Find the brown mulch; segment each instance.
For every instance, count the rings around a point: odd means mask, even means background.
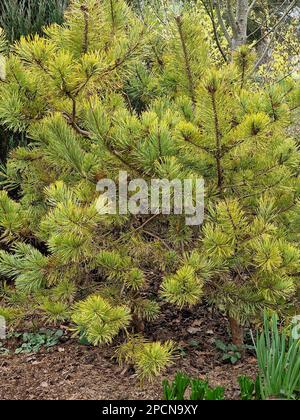
[[[173,366],[160,378],[149,384],[141,385],[133,369],[120,368],[116,361],[112,357],[114,351],[110,348],[94,348],[80,345],[73,340],[66,341],[47,352],[29,355],[28,354],[0,356],[0,400],[41,400],[45,399],[56,400],[139,400],[162,399],[162,390],[161,381],[165,378],[172,379],[177,371],[183,371],[201,379],[208,379],[212,386],[224,386],[226,390],[226,398],[236,400],[239,396],[237,380],[239,376],[244,374],[254,377],[256,373],[256,362],[254,357],[250,355],[242,362],[235,365],[225,364],[221,361],[222,356],[216,349],[214,342],[217,339],[225,340],[227,336],[225,319],[213,313],[207,307],[200,307],[197,311],[191,312],[175,313],[168,309],[164,310],[160,319],[146,327],[145,333],[148,338],[163,341],[171,338],[177,342],[181,349],[180,355]]]

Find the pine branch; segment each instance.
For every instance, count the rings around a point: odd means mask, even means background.
[[[183,26],[182,17],[178,15],[175,19],[176,21],[180,37],[184,58],[187,76],[188,80],[189,88],[189,90],[194,109],[196,105],[196,98],[195,89],[192,72],[190,62],[189,56],[183,31]]]
[[[107,141],[105,141],[103,142],[110,154],[111,154],[116,158],[126,167],[135,174],[140,175],[139,171],[134,167],[130,165],[127,161],[114,150]],[[100,133],[100,128],[95,114],[94,109],[91,102],[89,101],[90,106],[90,110],[92,113],[94,120],[95,123],[98,128],[98,129]],[[90,139],[92,137],[90,133],[89,135]]]
[[[184,138],[185,141],[195,147],[211,155],[214,155],[215,154],[214,150],[210,150],[210,149],[201,145],[197,144],[193,142],[189,139],[188,138]]]
[[[100,73],[100,77],[108,74],[112,72],[122,66],[125,62],[131,58],[133,54],[137,51],[140,46],[143,39],[144,31],[144,29],[140,34],[138,38],[139,39],[126,53],[122,58],[116,60],[115,63],[110,66],[109,66]]]
[[[87,132],[89,131],[84,130],[79,127],[74,119],[74,107],[73,110],[73,116],[71,116],[65,111],[62,112],[62,114],[65,118],[69,125],[80,135],[86,138],[92,139],[91,138],[91,133]]]

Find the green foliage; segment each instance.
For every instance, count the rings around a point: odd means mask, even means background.
[[[141,347],[136,349],[133,359],[136,366],[138,375],[142,380],[150,378],[157,376],[161,374],[162,370],[169,366],[173,360],[174,344],[171,342],[167,342],[163,344],[156,342],[151,343],[146,343]]]
[[[9,1],[4,1],[0,3],[0,81],[4,81],[6,77],[6,60],[3,54],[7,54],[10,48],[10,44],[24,36],[31,35],[38,33],[42,35],[44,27],[55,22],[59,24],[63,23],[63,14],[69,2],[68,0],[13,0]],[[14,133],[0,127],[0,161],[4,162],[12,149],[18,145],[27,144],[26,133]]]
[[[53,300],[62,303],[67,303],[71,304],[73,303],[76,296],[76,295],[77,290],[75,284],[68,280],[69,279],[64,279],[54,288],[52,290],[52,294]]]
[[[40,304],[40,308],[44,315],[46,323],[57,325],[58,323],[62,323],[69,319],[70,319],[70,314],[68,305],[62,301],[53,302],[48,298],[44,298]]]
[[[22,313],[18,308],[8,307],[0,306],[0,316],[4,318],[5,319],[7,324],[9,325],[11,324],[13,325],[18,322],[17,321],[21,319],[23,314]]]
[[[0,80],[1,82],[5,82],[6,78],[6,59],[4,55],[7,49],[7,43],[6,38],[4,34],[3,30],[0,25]]]
[[[242,376],[238,378],[238,380],[240,388],[240,396],[241,400],[245,401],[256,400],[261,400],[260,383],[259,377],[257,377],[256,381],[254,381],[248,377],[246,376]]]
[[[2,55],[6,52],[7,48],[7,40],[5,34],[3,30],[3,28],[1,28],[0,31],[0,54]],[[5,66],[5,60],[0,64],[3,66]],[[5,80],[5,77],[2,77],[2,81]],[[3,72],[4,70],[2,67],[1,71]]]
[[[115,279],[121,282],[126,286],[134,290],[138,290],[143,288],[145,280],[144,276],[142,271],[136,268],[132,268],[133,263],[131,258],[127,257],[123,257],[115,251],[110,252],[106,251],[102,251],[96,258],[96,261],[99,267],[101,267],[110,279]]]
[[[246,376],[239,377],[239,384],[241,392],[241,400],[247,400],[285,399],[290,400],[299,399],[299,342],[292,335],[292,331],[280,330],[278,324],[278,317],[274,314],[271,319],[265,313],[263,333],[257,335],[256,346],[256,351],[258,363],[259,373],[255,381]]]
[[[199,301],[203,294],[203,283],[200,279],[196,277],[196,274],[193,268],[189,266],[185,266],[179,270],[176,274],[165,279],[162,285],[162,296],[168,300],[169,302],[178,305],[181,309],[186,305],[191,306],[195,304]]]
[[[17,348],[15,352],[16,354],[31,353],[36,353],[40,352],[43,347],[48,350],[52,347],[56,346],[59,342],[59,341],[63,334],[63,330],[52,331],[54,330],[44,330],[37,333],[25,333],[21,334],[19,338],[21,338],[22,342],[23,342],[21,346]]]
[[[205,400],[211,401],[220,400],[224,400],[224,392],[225,392],[224,388],[220,387],[212,388],[209,386],[208,382],[204,382],[197,379],[193,379],[191,385],[191,395],[190,399],[194,401]]]
[[[170,385],[169,381],[165,380],[163,381],[164,399],[168,401],[173,400],[178,400],[183,401],[185,396],[185,394],[190,384],[190,379],[187,375],[180,372],[178,372],[175,377],[174,381]]]
[[[81,337],[79,338],[86,337],[91,344],[96,345],[111,343],[114,337],[119,333],[121,329],[125,329],[129,324],[131,318],[129,309],[125,307],[113,307],[99,295],[91,295],[85,300],[77,303],[71,318],[76,325],[75,333]]]
[[[164,399],[169,401],[172,400],[177,400],[182,401],[188,399],[192,401],[209,400],[224,400],[224,388],[219,387],[211,388],[207,382],[202,381],[198,379],[193,379],[185,374],[178,372],[175,377],[174,381],[170,384],[167,380],[163,381]],[[187,398],[187,393],[189,394],[189,398]]]
[[[19,236],[21,233],[25,223],[26,223],[26,214],[21,208],[20,204],[10,199],[6,191],[0,191],[0,223],[2,227],[3,231],[1,238],[9,241]]]
[[[269,322],[269,317],[265,314],[264,327],[264,331],[258,335],[256,343],[256,352],[258,361],[260,386],[262,397],[263,399],[276,398],[282,398],[290,400],[299,398],[300,388],[300,350],[299,341],[294,338],[290,330],[289,337],[285,331],[280,331],[278,325],[278,318],[275,314]]]
[[[6,348],[2,342],[0,342],[0,356],[5,356],[9,354],[9,349]]]
[[[217,348],[217,349],[221,351],[223,355],[221,359],[225,362],[229,362],[234,365],[235,364],[239,361],[241,360],[242,356],[239,350],[236,346],[232,344],[228,344],[228,345],[222,341],[216,339],[215,344]]]
[[[173,363],[174,357],[175,347],[173,342],[168,341],[163,344],[158,342],[154,342],[150,343],[146,341],[140,336],[133,336],[128,339],[128,341],[121,345],[116,352],[116,356],[121,366],[124,362],[128,364],[132,364],[135,368],[139,378],[143,381],[146,380],[150,380],[162,373],[164,369]]]
[[[14,248],[14,255],[10,254],[4,251],[0,251],[0,273],[7,276],[15,279],[16,288],[21,291],[23,291],[28,293],[37,291],[46,286],[44,272],[48,263],[47,257],[43,255],[36,249],[30,245],[23,243],[17,243]]]

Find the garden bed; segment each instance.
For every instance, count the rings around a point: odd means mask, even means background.
[[[234,365],[222,363],[222,356],[214,344],[216,339],[223,340],[226,335],[226,320],[215,316],[204,307],[200,307],[198,312],[180,314],[168,310],[151,329],[154,339],[160,338],[164,340],[172,337],[176,339],[180,347],[179,355],[175,365],[168,369],[164,376],[156,379],[153,383],[141,384],[133,369],[121,368],[113,358],[114,351],[110,348],[95,348],[81,345],[75,340],[69,339],[46,351],[35,354],[24,354],[16,355],[11,352],[8,356],[0,356],[0,374],[2,378],[0,385],[0,399],[17,399],[36,400],[40,399],[63,400],[91,400],[116,399],[127,400],[162,399],[162,391],[161,382],[164,377],[172,380],[177,371],[181,370],[193,376],[203,379],[207,378],[212,386],[222,385],[226,390],[226,399],[238,399],[239,393],[237,378],[242,375],[256,376],[256,360],[250,354],[245,360]]]

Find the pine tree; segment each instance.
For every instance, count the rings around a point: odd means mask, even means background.
[[[169,17],[165,22],[157,21],[153,27],[138,19],[123,1],[75,0],[67,11],[65,27],[51,26],[46,29],[46,37],[22,38],[8,58],[6,82],[0,86],[0,120],[12,130],[26,130],[32,141],[28,147],[19,147],[12,152],[3,177],[4,190],[0,195],[0,221],[3,249],[0,254],[0,273],[7,279],[13,279],[16,293],[33,301],[35,310],[50,321],[72,319],[76,333],[97,345],[111,342],[121,333],[133,328],[135,333],[142,333],[145,322],[150,322],[158,316],[160,306],[157,300],[157,278],[161,283],[160,297],[180,308],[197,305],[205,298],[228,315],[235,343],[241,346],[242,336],[241,325],[257,316],[266,307],[278,310],[291,302],[296,290],[296,276],[299,270],[298,232],[299,208],[299,154],[296,142],[286,133],[300,99],[299,90],[293,81],[287,79],[274,86],[258,87],[250,79],[254,58],[245,47],[235,53],[234,62],[222,65],[214,53],[210,54],[210,35],[199,24],[199,13],[192,11]],[[129,178],[206,179],[206,219],[203,227],[187,227],[184,216],[101,215],[98,207],[103,205],[96,190],[97,181],[107,178],[117,181],[120,170],[127,170]],[[148,372],[157,373],[172,357],[172,346],[138,341],[137,350],[131,353],[130,360],[137,364],[141,377]],[[16,299],[10,288],[6,293],[5,307],[23,307],[11,304]]]

